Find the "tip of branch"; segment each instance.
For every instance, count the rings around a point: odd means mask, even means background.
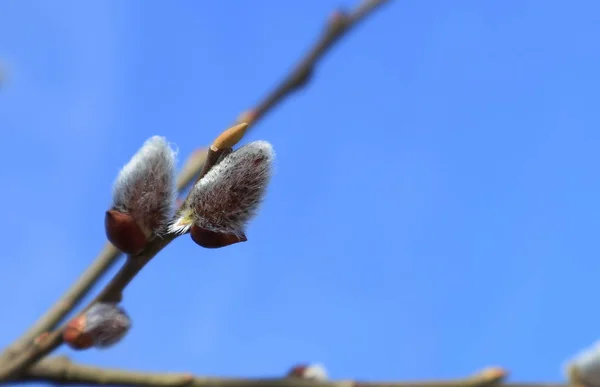
[[[257,118],[257,114],[256,110],[252,109],[250,109],[243,112],[239,115],[237,119],[237,123],[247,123],[248,125],[252,125],[256,119]]]
[[[340,33],[347,27],[348,23],[348,15],[345,11],[337,9],[333,11],[330,15],[327,24],[327,28],[328,32],[335,35]]]
[[[233,148],[243,137],[248,127],[248,123],[244,122],[241,122],[229,128],[223,132],[216,138],[210,148],[214,151],[224,149]]]
[[[334,24],[338,23],[343,22],[345,21],[347,17],[347,13],[341,9],[337,9],[330,13],[329,21],[330,24]]]

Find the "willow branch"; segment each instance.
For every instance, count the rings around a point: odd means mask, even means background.
[[[25,334],[14,342],[0,357],[0,381],[14,376],[49,353],[61,344],[63,327],[55,329],[68,313],[72,311],[81,300],[98,281],[114,264],[122,254],[111,245],[107,245],[93,263],[80,278],[51,309],[39,319]],[[238,119],[253,125],[268,112],[281,103],[286,97],[307,84],[316,65],[328,50],[343,36],[380,6],[390,0],[363,0],[353,12],[348,14],[340,11],[334,12],[321,36],[289,75],[253,109],[241,115]],[[117,296],[150,259],[169,243],[171,239],[167,238],[152,244],[140,259],[126,261],[125,265],[95,300],[102,300]],[[180,189],[186,187],[201,170],[207,152],[199,152],[195,155],[196,160],[182,170],[178,183]],[[55,328],[51,334],[45,333]],[[36,340],[43,333],[43,338]]]
[[[19,338],[12,343],[4,352],[0,358],[0,365],[9,358],[21,352],[32,343],[34,339],[43,333],[55,329],[58,325],[80,302],[105,273],[111,269],[123,254],[111,244],[108,242],[92,263],[80,277],[46,313],[42,316]],[[205,154],[204,150],[200,150],[195,152],[189,157],[177,178],[177,187],[179,191],[183,190],[187,185],[191,183],[204,164]]]
[[[11,384],[33,382],[47,382],[64,385],[75,384],[150,387],[266,387],[483,387],[499,385],[506,375],[505,371],[497,368],[481,371],[470,377],[460,379],[443,381],[395,382],[383,382],[337,381],[319,382],[295,378],[268,378],[252,379],[201,377],[186,373],[155,373],[141,372],[95,367],[74,363],[65,357],[51,357],[43,360],[33,366],[21,377],[10,381]],[[506,387],[568,387],[557,384],[507,384]]]
[[[276,106],[287,96],[305,86],[311,78],[314,73],[315,67],[322,58],[339,40],[379,7],[390,1],[388,0],[363,0],[350,14],[342,11],[334,11],[328,21],[321,35],[312,47],[298,63],[292,71],[266,96],[262,102],[257,105],[255,109],[251,110],[247,113],[252,119],[249,120],[248,117],[240,117],[240,121],[245,121],[251,124],[262,117]]]
[[[122,292],[125,288],[133,279],[151,260],[155,256],[174,239],[180,235],[174,234],[170,234],[162,238],[155,238],[142,253],[138,255],[128,257],[125,263],[113,278],[103,289],[80,313],[84,313],[93,305],[98,302],[115,302],[121,299]],[[48,334],[41,336],[22,351],[14,356],[10,361],[7,366],[0,368],[0,381],[9,379],[36,362],[57,348],[63,341],[62,334],[66,326],[66,323],[59,328]]]

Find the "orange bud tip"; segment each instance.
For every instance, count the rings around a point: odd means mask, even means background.
[[[243,234],[239,235],[222,233],[207,230],[194,225],[191,229],[190,234],[193,241],[200,246],[206,248],[222,248],[234,244],[247,241],[247,237]]]
[[[77,350],[81,350],[91,348],[93,345],[93,341],[92,337],[88,334],[84,333],[85,324],[86,320],[85,315],[81,315],[71,320],[67,325],[63,333],[63,341],[72,348]]]
[[[131,215],[114,210],[110,210],[106,212],[105,219],[105,229],[108,240],[117,248],[125,253],[133,255],[140,253],[146,246],[148,241],[145,235],[139,226],[135,221]]]
[[[211,149],[215,150],[231,148],[237,144],[241,140],[245,133],[248,126],[247,122],[240,122],[221,133],[214,141],[212,145],[211,144]]]

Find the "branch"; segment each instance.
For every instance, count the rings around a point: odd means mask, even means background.
[[[162,238],[154,239],[148,246],[145,251],[138,255],[128,257],[125,263],[113,278],[104,288],[80,313],[84,313],[94,304],[98,302],[114,302],[120,300],[122,292],[131,281],[153,257],[179,235],[175,234],[170,234]],[[62,334],[66,325],[66,323],[59,328],[48,334],[43,334],[21,352],[15,355],[8,365],[0,369],[0,381],[9,379],[34,363],[57,348],[63,341]]]
[[[352,13],[348,13],[341,11],[334,11],[329,19],[323,32],[319,39],[315,42],[313,46],[298,63],[292,72],[285,77],[278,86],[274,88],[256,108],[249,111],[241,116],[237,121],[244,121],[251,125],[275,107],[286,97],[290,94],[300,89],[307,84],[314,72],[316,65],[335,43],[374,11],[381,6],[390,1],[388,0],[363,0]]]
[[[456,380],[415,382],[378,382],[336,381],[320,382],[298,378],[273,378],[251,379],[201,377],[192,375],[188,373],[152,373],[129,371],[88,366],[74,363],[65,357],[55,357],[45,359],[33,366],[20,378],[11,380],[10,383],[49,382],[64,385],[72,384],[150,387],[266,387],[483,387],[499,385],[506,375],[504,369],[492,368],[477,373],[470,377]],[[507,384],[506,387],[569,387],[565,385],[554,384]]]
[[[97,282],[114,264],[122,254],[111,245],[107,245],[90,267],[65,295],[20,338],[13,343],[0,357],[0,381],[12,378],[59,346],[62,341],[62,327],[49,334],[45,332],[52,330],[73,309]],[[238,119],[246,122],[251,126],[293,92],[307,84],[316,65],[328,50],[343,36],[380,6],[390,0],[363,0],[355,10],[349,14],[339,11],[334,12],[321,36],[296,67],[257,107],[241,115]],[[109,284],[93,302],[119,296],[121,292],[139,271],[161,250],[174,238],[168,237],[151,244],[142,256],[129,259]],[[180,188],[185,187],[201,170],[206,152],[197,152],[197,161],[192,163],[182,171],[178,183]],[[40,340],[36,340],[40,335],[45,335]]]
[[[0,358],[0,364],[2,364],[8,359],[23,351],[33,340],[43,333],[55,329],[58,325],[80,302],[91,289],[107,271],[111,269],[117,261],[122,256],[122,252],[117,249],[108,242],[92,263],[80,277],[46,313],[42,316],[19,338],[6,349]],[[204,163],[205,155],[204,150],[200,150],[193,153],[188,159],[179,174],[177,180],[177,187],[180,192],[192,181]]]

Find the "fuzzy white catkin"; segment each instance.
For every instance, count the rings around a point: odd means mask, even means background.
[[[244,233],[244,229],[251,218],[255,216],[264,197],[272,172],[272,165],[275,155],[272,145],[265,141],[256,141],[246,145],[231,153],[210,170],[206,175],[195,184],[186,203],[187,207],[182,209],[181,214],[191,214],[191,223],[178,219],[170,228],[170,232],[185,232],[191,227],[192,223],[201,228],[209,231],[232,234],[240,236]]]
[[[84,331],[91,336],[95,347],[100,348],[107,348],[117,343],[124,337],[131,327],[131,320],[124,310],[115,304],[111,303],[97,303],[91,307],[89,311],[85,314],[86,319]]]
[[[158,136],[153,136],[145,142],[139,150],[121,170],[113,186],[113,208],[121,212],[130,214],[147,235],[154,234],[159,235],[165,232],[172,215],[177,194],[175,179],[176,171],[176,158],[177,152],[172,148],[164,137]]]
[[[570,373],[569,370],[574,368],[582,382],[584,382],[591,387],[600,387],[600,341],[595,343],[592,347],[586,349],[580,352],[563,367],[564,374],[568,378]]]
[[[327,381],[328,377],[327,372],[325,368],[322,364],[312,364],[305,368],[303,375],[303,378],[318,381]]]

